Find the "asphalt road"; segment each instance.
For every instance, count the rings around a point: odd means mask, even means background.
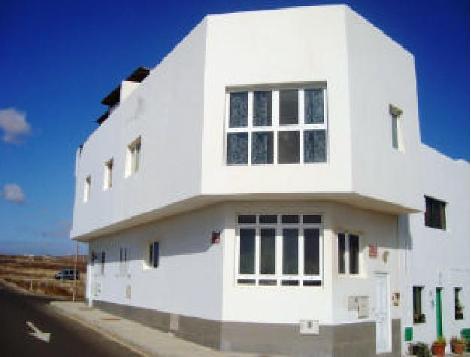
[[[0,285],[0,356],[4,357],[17,356],[46,356],[50,357],[57,356],[71,357],[76,356],[84,357],[105,356],[139,356],[121,345],[89,329],[66,317],[59,315],[48,303],[52,299],[20,294],[7,289]],[[31,335],[32,330],[27,326],[26,321],[29,321],[42,332],[47,332],[51,333],[49,343],[43,341]]]

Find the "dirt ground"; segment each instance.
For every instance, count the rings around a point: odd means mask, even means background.
[[[56,273],[65,268],[74,268],[75,256],[69,256],[54,257],[50,256],[26,256],[0,255],[0,280],[9,285],[19,289],[26,290],[33,294],[53,296],[67,299],[71,299],[73,295],[74,285],[74,281],[60,280],[56,280],[54,277]],[[78,256],[77,263],[77,268],[80,273],[80,278],[76,283],[76,300],[83,300],[85,287],[86,275],[86,256]]]

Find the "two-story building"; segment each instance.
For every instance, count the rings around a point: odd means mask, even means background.
[[[89,243],[90,258],[87,276],[87,297],[91,304],[216,349],[315,356],[341,356],[400,355],[406,329],[413,328],[414,339],[429,342],[437,336],[439,320],[444,336],[457,335],[469,322],[469,164],[451,160],[420,143],[414,56],[346,6],[316,6],[207,16],[153,70],[137,69],[102,102],[111,108],[99,120],[100,124],[76,153],[76,192],[72,238]],[[456,295],[463,306],[461,320],[456,320]]]

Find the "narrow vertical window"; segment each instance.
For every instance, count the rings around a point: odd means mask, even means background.
[[[339,274],[345,274],[346,272],[345,268],[346,268],[345,260],[346,246],[346,239],[345,234],[341,233],[339,234],[338,235],[338,270]]]
[[[282,273],[289,275],[294,275],[298,274],[298,229],[290,229],[283,229],[283,256]]]
[[[402,110],[392,105],[390,105],[389,110],[391,118],[391,129],[392,147],[395,149],[400,150],[404,149],[401,146],[402,139],[401,134],[400,117],[402,114]]]
[[[463,320],[464,316],[464,308],[463,304],[461,300],[461,294],[462,288],[456,287],[454,289],[454,300],[455,310],[454,308],[455,316],[455,320]]]
[[[84,202],[88,202],[90,197],[91,183],[91,176],[87,176],[85,180],[84,186],[83,199]]]
[[[105,262],[106,258],[105,253],[103,250],[101,253],[101,274],[103,275],[105,271]]]
[[[255,274],[255,229],[240,229],[240,241],[239,254],[240,258],[239,265],[239,274]]]
[[[275,274],[275,229],[269,228],[271,229],[261,229],[260,234],[260,274]]]
[[[157,268],[159,265],[159,257],[160,253],[159,250],[160,250],[159,246],[159,242],[152,242],[149,246],[149,252],[148,263],[149,267]]]
[[[319,229],[304,229],[304,275],[319,275],[320,269],[319,259],[320,255],[319,246]]]
[[[129,145],[128,146],[127,158],[126,171],[126,176],[128,176],[138,172],[140,167],[141,155],[141,139],[140,137],[134,141]]]
[[[355,235],[349,235],[349,270],[350,274],[358,274],[359,272],[359,237]]]
[[[425,316],[422,312],[422,295],[423,287],[419,286],[414,286],[413,289],[413,322],[416,323],[421,323],[425,322]]]
[[[113,159],[111,159],[105,163],[104,183],[104,189],[106,190],[111,188],[112,186],[112,182],[113,176],[112,178],[113,170]]]

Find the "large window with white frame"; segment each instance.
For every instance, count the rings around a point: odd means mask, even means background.
[[[226,165],[300,164],[319,163],[327,162],[327,123],[326,90],[325,84],[315,84],[301,87],[288,87],[268,89],[240,90],[232,90],[227,93],[226,136]]]
[[[246,214],[237,216],[236,279],[237,285],[280,286],[320,286],[322,282],[323,265],[322,254],[322,217],[318,215],[307,214],[303,215],[283,214]]]

